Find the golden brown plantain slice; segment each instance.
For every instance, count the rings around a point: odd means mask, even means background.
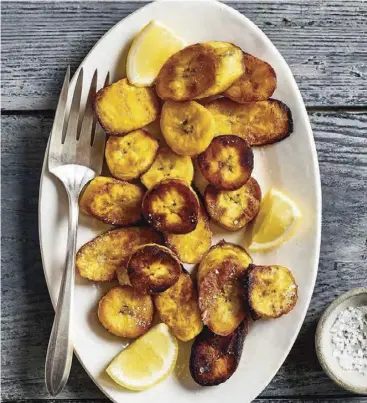
[[[156,82],[156,90],[159,97],[166,100],[183,101],[193,99],[199,96],[205,91],[215,84],[216,76],[216,61],[217,57],[214,51],[210,48],[206,47],[202,44],[195,44],[185,48],[171,56],[162,67],[158,75]]]
[[[236,190],[217,190],[213,185],[208,185],[205,191],[205,202],[207,210],[210,216],[217,224],[226,229],[232,231],[236,231],[242,228],[257,216],[260,208],[261,194],[260,187],[255,179],[251,177],[242,187]]]
[[[216,334],[225,336],[233,332],[246,316],[244,290],[240,279],[243,274],[243,267],[238,261],[229,259],[217,264],[215,269],[208,272],[201,280],[199,284],[199,308],[201,312],[203,322]]]
[[[193,179],[194,173],[194,169],[192,161],[189,156],[182,156],[175,153],[168,147],[164,147],[159,149],[155,160],[153,164],[145,174],[141,176],[142,183],[149,189],[163,180],[168,179],[179,179],[190,185]]]
[[[168,101],[163,104],[161,119],[161,129],[165,139],[170,148],[177,154],[181,155],[192,156],[196,155],[204,151],[208,146],[213,138],[214,133],[213,118],[211,114],[205,107],[194,101],[178,102]]]
[[[164,292],[153,297],[154,299],[155,306],[162,322],[169,326],[176,337],[183,341],[187,341],[192,339],[198,335],[202,330],[203,326],[198,305],[198,300],[196,291],[192,280],[188,272],[184,268],[178,280],[174,285]]]
[[[270,266],[259,266],[251,265],[248,271],[247,282],[247,286],[248,300],[252,315],[254,319],[265,318],[277,318],[289,312],[295,307],[298,297],[297,291],[298,287],[292,274],[288,268],[281,266],[274,265]]]
[[[136,87],[130,84],[126,78],[101,89],[96,95],[94,105],[96,115],[103,129],[109,134],[118,136],[143,127],[156,119],[159,113],[159,101],[153,88],[145,87]]]
[[[215,67],[215,83],[203,92],[199,94],[198,98],[204,98],[220,94],[227,89],[238,79],[242,76],[245,71],[245,67],[243,61],[243,53],[240,48],[228,42],[213,41],[203,43],[204,46],[211,49],[216,54]]]
[[[177,255],[181,262],[194,264],[200,262],[204,254],[207,252],[211,245],[212,233],[209,227],[209,220],[204,207],[200,204],[197,227],[189,233],[185,234],[179,234],[165,233],[164,235],[167,246]]]
[[[237,136],[231,135],[225,135],[214,138],[209,146],[204,152],[199,155],[197,159],[200,170],[206,180],[218,189],[227,190],[234,190],[239,188],[245,184],[250,177],[253,169],[253,152],[245,140]]]
[[[108,291],[99,303],[98,312],[98,317],[103,327],[113,334],[117,336],[129,338],[136,338],[147,332],[152,325],[154,313],[154,308],[152,299],[150,295],[143,295],[130,286],[116,286]]]
[[[152,225],[157,230],[161,232],[168,232],[176,234],[184,234],[192,231],[196,228],[198,220],[199,204],[198,197],[192,189],[182,181],[174,179],[175,180],[166,180],[159,183],[146,193],[142,205],[143,213],[148,223]]]
[[[81,210],[85,213],[106,223],[114,225],[129,225],[138,222],[141,218],[141,204],[144,194],[143,189],[139,186],[112,178],[99,176],[88,183],[84,189],[79,202]]]
[[[244,341],[248,331],[248,323],[245,319],[232,334],[225,336],[214,335],[207,327],[200,333],[193,343],[190,358],[190,373],[195,382],[202,386],[214,386],[223,383],[231,377],[237,368],[241,357]]]
[[[230,86],[224,93],[225,96],[236,102],[241,103],[260,101],[269,99],[272,95],[276,87],[277,81],[275,72],[269,64],[262,60],[256,57],[246,53],[243,53],[243,60],[246,72]]]
[[[290,135],[293,130],[293,125],[291,111],[285,104],[280,101],[273,99],[262,101],[243,104],[239,104],[225,98],[220,98],[205,105],[207,109],[211,112],[214,118],[214,128],[215,136],[233,134],[245,139],[252,146],[260,146],[270,144],[281,141]]]
[[[157,140],[152,137],[147,131],[141,129],[132,132],[122,137],[114,136],[110,136],[106,143],[105,156],[108,167],[112,175],[118,179],[129,181],[138,177],[148,170],[153,163],[157,153],[159,145]]]
[[[126,260],[137,247],[147,243],[161,243],[161,238],[152,228],[146,227],[132,227],[130,228],[123,228],[112,230],[98,236],[81,247],[76,256],[76,268],[81,276],[93,281],[112,281],[115,277],[115,272],[117,272],[119,281],[124,272],[127,278],[127,262]]]
[[[236,267],[240,269],[239,276],[245,271],[252,262],[251,258],[244,248],[238,245],[231,243],[226,242],[223,240],[217,244],[211,247],[202,260],[199,266],[197,274],[197,280],[199,285],[204,277],[211,271],[215,271],[218,266],[224,261],[233,261]]]
[[[143,294],[150,294],[163,292],[176,283],[181,273],[181,265],[176,256],[166,247],[155,244],[147,244],[136,249],[136,250],[131,256],[128,263],[128,274],[131,285],[138,291]]]

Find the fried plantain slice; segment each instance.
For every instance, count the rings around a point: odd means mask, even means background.
[[[289,269],[283,266],[274,265],[268,266],[259,266],[251,265],[247,274],[247,288],[248,300],[252,315],[254,319],[265,318],[277,318],[289,312],[295,307],[298,297],[298,288],[294,278]]]
[[[178,102],[168,101],[163,104],[160,124],[162,132],[167,143],[172,150],[177,154],[191,156],[197,155],[205,150],[213,139],[214,133],[213,118],[211,114],[205,107],[194,101]]]
[[[192,161],[189,156],[182,156],[175,153],[168,147],[164,147],[159,149],[155,160],[153,164],[145,174],[141,176],[142,183],[149,189],[161,181],[168,179],[179,179],[190,185],[194,176],[194,169]]]
[[[243,61],[246,72],[238,79],[225,91],[223,95],[238,103],[243,103],[267,100],[272,96],[277,84],[276,74],[272,67],[264,61],[247,53],[243,53]]]
[[[185,48],[171,56],[162,67],[158,75],[156,82],[156,90],[159,97],[165,100],[182,101],[193,99],[199,96],[216,83],[216,61],[217,57],[214,51],[210,48],[206,47],[202,44],[195,44]]]
[[[98,311],[98,317],[103,327],[111,333],[119,337],[136,338],[147,332],[152,325],[154,313],[154,307],[152,299],[150,295],[142,295],[130,286],[116,286],[109,290],[99,302]]]
[[[204,207],[200,203],[197,227],[188,234],[179,234],[165,233],[164,236],[166,244],[178,257],[181,262],[194,264],[200,262],[204,254],[207,252],[211,245],[212,233],[209,227],[209,219]]]
[[[167,290],[153,297],[155,306],[162,322],[169,326],[176,337],[183,341],[191,340],[201,332],[203,325],[198,305],[198,297],[192,280],[188,272],[183,269],[177,282]]]
[[[130,84],[126,78],[124,78],[108,86],[101,89],[96,95],[94,105],[95,113],[102,127],[108,134],[118,136],[143,127],[156,119],[159,113],[159,101],[153,88],[145,87],[136,87]]]
[[[157,230],[161,232],[168,232],[176,234],[185,234],[191,232],[196,228],[198,220],[199,204],[198,198],[194,191],[185,183],[177,179],[161,181],[146,193],[142,205],[143,213],[148,223],[152,225]]]
[[[181,273],[181,266],[176,256],[166,247],[156,244],[148,244],[139,247],[130,257],[128,264],[128,274],[131,285],[138,291],[143,294],[150,294],[163,292],[176,283]]]
[[[240,270],[239,276],[243,274],[248,267],[252,262],[251,256],[247,253],[245,249],[238,245],[231,243],[226,242],[223,240],[217,244],[212,246],[203,258],[199,266],[197,274],[197,280],[199,285],[204,277],[211,271],[215,271],[218,266],[224,261],[233,261],[236,267]]]
[[[153,163],[157,153],[159,145],[158,141],[151,136],[147,131],[141,129],[132,132],[122,137],[114,136],[110,136],[106,143],[105,156],[108,167],[111,173],[115,178],[128,181],[139,177],[148,170]]]
[[[106,223],[114,225],[129,225],[138,222],[141,218],[141,205],[144,194],[143,188],[133,184],[108,177],[99,176],[95,178],[87,184],[82,194],[79,202],[81,211],[88,215],[92,216]]]
[[[208,272],[201,280],[199,284],[199,308],[201,312],[203,323],[211,329],[216,334],[225,336],[233,332],[246,316],[244,290],[240,279],[243,274],[243,266],[237,261],[232,259],[222,261],[216,265],[215,269]]]
[[[204,46],[212,50],[216,54],[215,67],[215,83],[203,92],[199,94],[198,98],[204,98],[220,94],[227,89],[238,79],[245,73],[245,67],[243,61],[243,53],[241,49],[231,43],[218,41],[212,41],[203,43]]]
[[[293,130],[293,124],[291,111],[283,102],[273,99],[262,101],[243,104],[239,104],[225,98],[220,98],[205,105],[207,109],[211,112],[214,118],[214,128],[215,136],[222,135],[233,134],[245,139],[250,146],[260,146],[270,144],[281,141],[290,135]]]
[[[207,181],[218,189],[225,190],[234,190],[239,188],[245,184],[250,177],[253,169],[253,152],[245,140],[237,136],[231,135],[225,135],[214,138],[208,148],[202,153],[197,158],[199,168],[204,177]]]
[[[242,228],[257,216],[260,208],[261,194],[260,187],[255,179],[251,177],[242,187],[236,190],[219,190],[211,185],[206,186],[204,198],[207,210],[210,216],[217,224],[226,229],[232,231],[236,231]]]
[[[114,279],[117,271],[118,279],[120,279],[119,273],[127,273],[127,269],[126,260],[130,255],[138,246],[149,243],[161,243],[162,239],[152,228],[146,227],[131,227],[129,228],[123,228],[112,230],[98,236],[81,247],[77,253],[76,258],[76,268],[81,276],[93,281],[110,281]]]
[[[189,366],[191,375],[195,382],[202,386],[213,386],[221,384],[230,378],[237,369],[242,354],[243,344],[248,331],[248,323],[245,319],[237,328],[234,332],[226,336],[220,336],[215,334],[205,327],[195,340],[192,346]]]

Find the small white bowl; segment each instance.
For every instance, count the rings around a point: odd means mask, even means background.
[[[315,337],[316,352],[320,363],[326,374],[337,384],[347,390],[357,394],[367,395],[367,376],[355,371],[346,371],[341,368],[337,359],[332,354],[332,347],[330,330],[336,319],[339,312],[351,306],[356,307],[363,306],[367,306],[367,288],[357,288],[346,293],[337,298],[325,311],[321,317],[318,324]]]

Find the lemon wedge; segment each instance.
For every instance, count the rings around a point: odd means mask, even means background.
[[[141,30],[135,38],[128,53],[126,70],[128,79],[133,85],[140,86],[148,86],[152,85],[158,74],[161,68],[170,56],[185,47],[185,42],[174,33],[173,31],[156,20],[152,20]]]
[[[164,379],[170,374],[174,367],[177,359],[178,349],[178,344],[174,335],[172,335],[167,325],[162,323],[155,326],[144,335],[132,343],[114,358],[106,370],[109,376],[118,384],[131,390],[143,390],[151,387]]]
[[[262,251],[274,248],[279,246],[290,238],[294,233],[300,221],[302,215],[295,202],[283,193],[275,189],[270,189],[261,202],[260,210],[253,224],[252,229],[251,239],[249,247],[249,251]]]

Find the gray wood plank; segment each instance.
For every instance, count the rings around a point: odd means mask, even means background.
[[[44,385],[44,360],[53,317],[52,309],[43,276],[38,245],[37,214],[38,185],[41,165],[47,138],[52,122],[52,116],[14,116],[2,116],[2,274],[2,357],[2,396],[4,400],[31,399],[35,401],[48,398]],[[334,112],[316,113],[310,115],[317,144],[323,187],[323,228],[321,258],[318,279],[311,305],[302,330],[289,356],[277,375],[261,396],[270,403],[276,398],[287,397],[291,403],[293,396],[306,397],[300,401],[310,401],[312,397],[320,396],[320,402],[327,397],[338,403],[345,402],[350,395],[332,383],[321,370],[314,351],[314,334],[318,318],[323,310],[337,295],[354,287],[366,285],[366,248],[367,218],[365,213],[367,204],[367,152],[365,131],[367,120],[367,114]],[[68,399],[103,399],[103,395],[88,377],[75,358],[70,379],[60,398]]]
[[[367,55],[367,2],[359,1],[334,1],[330,0],[306,1],[250,1],[229,3],[253,21],[269,36],[291,67],[307,105],[337,105],[356,106],[367,105],[366,65]],[[3,1],[2,6],[2,72],[3,76],[2,97],[2,108],[9,110],[54,109],[66,66],[70,64],[75,69],[93,45],[110,27],[136,9],[142,6],[144,2],[57,2],[48,0],[41,2],[15,2]]]
[[[259,398],[254,400],[253,403],[345,403],[345,397],[337,397],[335,398],[318,398],[312,399],[308,398],[304,399],[292,398]],[[101,399],[62,399],[64,400],[56,399],[52,399],[46,401],[49,403],[105,403],[108,401],[105,397]],[[352,397],[348,397],[348,403],[366,403],[367,397],[350,396]],[[32,399],[33,400],[7,400],[6,403],[37,403],[40,401]]]

